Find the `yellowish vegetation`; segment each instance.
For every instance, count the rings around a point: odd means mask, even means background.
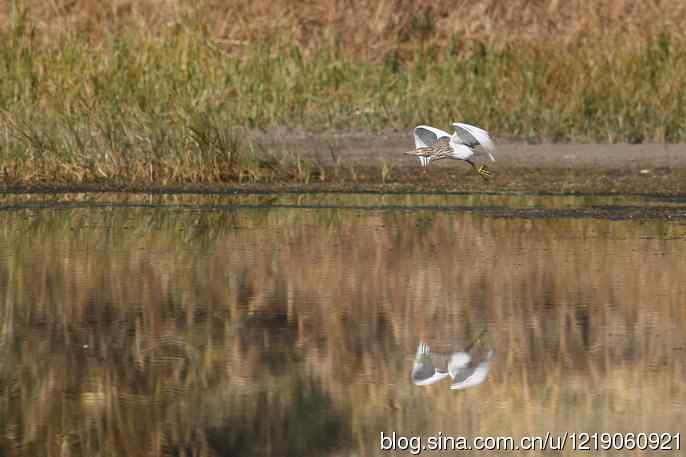
[[[111,34],[134,27],[155,35],[183,20],[191,19],[200,22],[217,42],[229,48],[238,48],[254,41],[286,36],[295,38],[302,47],[314,49],[323,44],[328,33],[338,36],[343,47],[350,53],[370,57],[381,55],[397,46],[399,40],[408,50],[420,45],[446,46],[454,35],[491,44],[577,45],[594,41],[613,42],[622,45],[639,45],[652,36],[662,33],[678,36],[685,34],[683,25],[686,21],[686,5],[678,0],[653,0],[645,1],[623,0],[516,0],[505,2],[497,0],[418,0],[316,0],[305,3],[295,0],[236,0],[232,1],[210,0],[191,2],[176,0],[114,0],[105,4],[94,0],[10,0],[0,5],[0,26],[10,28],[12,21],[11,16],[15,8],[29,8],[36,24],[37,40],[51,42],[65,35],[77,34],[84,39],[99,41]]]

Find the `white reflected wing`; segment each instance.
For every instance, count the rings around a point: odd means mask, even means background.
[[[494,351],[489,351],[487,358],[483,361],[475,368],[466,369],[463,373],[466,376],[450,385],[450,389],[455,390],[465,389],[471,387],[481,384],[486,378],[490,370],[490,362]]]
[[[433,127],[424,125],[420,125],[414,128],[415,148],[429,147],[436,143],[441,137],[446,137],[450,138],[450,134],[440,129]]]
[[[452,354],[448,363],[448,371],[450,376],[454,379],[460,376],[460,373],[464,373],[464,370],[469,369],[469,364],[472,358],[468,353],[464,352],[456,352]]]
[[[420,342],[415,358],[411,374],[411,380],[416,385],[423,386],[432,384],[442,380],[450,375],[446,372],[441,372],[435,369],[432,358],[429,346],[425,342]]]
[[[495,146],[488,132],[482,129],[472,125],[463,123],[453,123],[457,136],[462,143],[472,148],[481,145],[489,156],[491,161],[495,161],[493,154],[495,151]]]

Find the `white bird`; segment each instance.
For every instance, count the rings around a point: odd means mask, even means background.
[[[448,377],[454,380],[449,389],[460,390],[481,384],[486,378],[490,370],[490,364],[494,351],[489,349],[486,353],[473,349],[480,340],[483,333],[463,352],[443,353],[432,353],[428,345],[423,342],[419,344],[411,373],[411,380],[415,385],[424,386],[436,383]]]
[[[493,154],[495,150],[495,146],[488,132],[480,128],[464,123],[452,123],[456,131],[451,135],[438,128],[422,125],[415,127],[414,131],[415,145],[415,150],[406,152],[406,154],[417,156],[422,167],[428,167],[431,161],[439,160],[447,158],[466,161],[484,178],[491,176],[491,173],[484,164],[477,168],[472,159],[476,152],[485,152],[491,160],[495,161]],[[475,151],[478,146],[482,147]]]

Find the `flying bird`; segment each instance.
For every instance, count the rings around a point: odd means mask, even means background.
[[[440,129],[430,126],[420,125],[414,128],[415,150],[406,152],[406,154],[417,156],[422,167],[428,167],[431,161],[446,159],[462,160],[468,163],[484,178],[490,177],[493,173],[484,165],[477,166],[472,159],[476,153],[485,153],[494,162],[495,146],[488,132],[475,126],[463,123],[452,123],[456,131],[451,135]]]

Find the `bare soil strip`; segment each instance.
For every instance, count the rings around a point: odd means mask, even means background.
[[[488,163],[495,175],[488,181],[482,180],[465,162],[449,160],[434,163],[427,169],[422,169],[416,160],[403,154],[413,146],[411,134],[407,132],[359,133],[333,133],[315,134],[303,132],[273,130],[255,136],[265,154],[278,157],[298,157],[314,165],[317,170],[324,170],[324,177],[315,172],[309,182],[279,181],[267,183],[230,183],[215,185],[166,186],[153,184],[129,185],[97,184],[56,186],[4,187],[1,192],[95,192],[116,191],[170,193],[289,192],[447,192],[589,194],[648,194],[670,196],[686,196],[686,144],[528,144],[520,142],[497,142],[496,162]]]
[[[402,153],[413,147],[412,136],[406,132],[387,132],[377,135],[359,134],[311,135],[303,133],[271,134],[262,139],[263,148],[275,152],[295,153],[328,166],[338,164],[339,168],[354,168],[357,181],[346,183],[352,187],[370,185],[390,188],[406,186],[415,190],[428,191],[567,193],[611,193],[680,195],[686,193],[686,144],[528,144],[520,142],[497,143],[496,163],[488,163],[495,176],[489,181],[481,180],[465,162],[448,160],[434,163],[427,169],[420,168],[416,160]],[[381,171],[385,166],[388,170],[385,183],[381,183]]]

